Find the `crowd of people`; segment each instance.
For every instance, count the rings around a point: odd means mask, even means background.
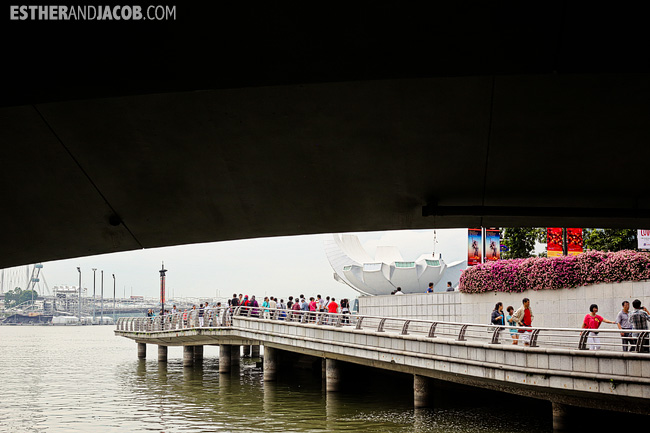
[[[433,282],[429,282],[427,289],[426,287],[425,293],[433,293],[434,291],[434,284]],[[391,295],[404,295],[404,294],[401,287],[397,287],[396,289],[391,292]],[[451,281],[447,282],[446,290],[447,292],[451,292],[455,291],[454,287],[452,285]]]
[[[634,332],[632,331],[645,331],[649,330],[650,315],[646,307],[642,306],[641,301],[637,299],[632,302],[634,311],[630,313],[630,301],[623,301],[621,310],[613,322],[598,315],[598,305],[594,304],[590,305],[589,311],[583,319],[582,328],[589,330],[587,336],[587,343],[590,350],[599,350],[602,345],[597,331],[602,323],[616,324],[621,332],[623,351],[636,351],[648,353],[650,349],[648,333]],[[491,314],[490,323],[494,325],[508,326],[512,342],[515,346],[521,341],[526,345],[530,345],[530,335],[532,323],[534,316],[530,304],[529,298],[523,298],[521,307],[515,311],[513,306],[509,306],[504,309],[502,302],[497,302]]]
[[[257,300],[255,295],[250,296],[236,293],[227,301],[227,305],[223,306],[221,302],[215,302],[211,306],[210,302],[200,303],[198,307],[194,305],[190,309],[179,310],[175,304],[171,310],[161,310],[159,315],[179,316],[185,326],[189,325],[202,327],[207,326],[229,325],[229,319],[236,307],[240,306],[250,308],[252,317],[270,318],[272,311],[279,310],[280,319],[285,317],[289,314],[299,315],[305,312],[316,313],[339,313],[345,315],[350,315],[350,301],[346,298],[337,302],[336,298],[328,296],[324,298],[319,294],[308,298],[301,294],[297,297],[289,296],[286,302],[274,296],[265,296],[261,303]],[[146,316],[152,319],[156,316],[153,309],[149,309]],[[307,319],[313,322],[316,318],[316,314],[307,314]],[[349,318],[344,318],[343,323],[349,323]],[[222,314],[227,312],[231,314]]]
[[[308,298],[302,294],[296,297],[289,296],[286,301],[273,296],[265,296],[261,304],[254,295],[234,294],[223,307],[221,302],[210,303],[206,302],[181,311],[174,304],[171,310],[160,311],[161,315],[178,315],[186,327],[191,322],[192,326],[210,326],[229,325],[229,318],[237,307],[245,307],[250,310],[250,316],[270,319],[272,312],[278,311],[278,318],[303,316],[309,322],[317,321],[321,313],[339,313],[347,316],[351,313],[349,299],[342,299],[338,303],[336,298],[328,296],[324,298],[319,294]],[[648,334],[650,314],[637,298],[631,303],[634,311],[630,312],[630,301],[622,301],[622,308],[614,321],[606,319],[598,314],[598,305],[594,304],[590,305],[589,312],[583,319],[582,328],[588,330],[587,341],[590,350],[600,350],[601,342],[597,331],[603,323],[616,324],[621,332],[623,351],[636,351],[648,353],[650,349]],[[497,302],[491,314],[490,324],[509,327],[510,338],[514,346],[521,342],[526,346],[530,346],[530,338],[534,316],[529,298],[523,298],[521,306],[515,311],[513,306],[504,307],[502,302]],[[149,309],[146,315],[152,319],[155,315],[153,309]],[[344,316],[342,323],[349,323],[349,318]],[[403,294],[399,287],[395,294]],[[322,320],[327,321],[327,315],[322,315]],[[642,333],[633,331],[647,331]]]
[[[248,295],[238,294],[234,293],[232,298],[228,302],[228,308],[233,309],[240,306],[251,308],[251,315],[257,317],[261,314],[263,318],[270,318],[271,311],[280,310],[279,317],[282,318],[287,317],[289,313],[294,315],[301,314],[305,312],[316,313],[330,313],[334,314],[338,313],[346,315],[350,315],[350,301],[346,298],[337,303],[336,298],[328,296],[324,298],[319,294],[308,298],[302,294],[296,297],[289,296],[286,302],[282,299],[272,296],[266,296],[260,305],[253,294],[249,299]],[[315,320],[316,316],[314,313],[306,316],[311,320]],[[349,322],[349,320],[345,320],[344,323]]]

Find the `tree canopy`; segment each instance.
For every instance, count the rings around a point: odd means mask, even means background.
[[[5,308],[10,308],[21,304],[25,302],[30,301],[38,297],[38,293],[33,290],[23,290],[19,287],[16,288],[5,293]]]
[[[584,249],[597,250],[607,252],[612,252],[624,250],[637,250],[637,229],[584,229],[583,234]]]
[[[525,228],[505,228],[502,232],[502,244],[506,246],[509,250],[502,253],[502,258],[506,259],[523,258],[533,257],[536,242],[545,242],[546,230],[545,228]]]

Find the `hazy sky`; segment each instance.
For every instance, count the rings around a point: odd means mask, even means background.
[[[300,236],[252,239],[140,250],[56,261],[43,263],[43,274],[50,289],[56,285],[76,286],[78,282],[77,266],[82,268],[82,286],[88,288],[91,296],[93,289],[93,268],[97,268],[97,295],[100,291],[100,271],[104,269],[104,296],[111,298],[113,294],[113,280],[111,274],[116,274],[116,297],[135,295],[158,298],[160,286],[159,270],[163,261],[167,270],[166,284],[168,297],[228,297],[235,292],[258,296],[271,295],[279,297],[302,294],[355,298],[358,292],[332,279],[333,271],[326,257],[323,244],[324,235]],[[433,230],[356,233],[365,249],[374,257],[376,245],[393,245],[399,248],[405,260],[416,260],[421,254],[433,252]],[[440,230],[436,230],[438,243],[435,252],[442,252],[446,263],[466,259],[467,243],[467,229]]]

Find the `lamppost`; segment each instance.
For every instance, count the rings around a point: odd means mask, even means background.
[[[162,266],[160,271],[160,280],[161,286],[160,290],[161,310],[161,314],[164,315],[165,309],[164,305],[165,301],[165,274],[167,271],[164,267],[164,262],[162,262]]]
[[[82,279],[82,275],[80,267],[77,267],[77,268],[79,275],[79,284],[78,293],[79,313],[79,324],[81,324],[81,289]]]
[[[97,268],[92,268],[93,274],[93,324],[94,324],[96,317],[96,272]]]
[[[116,320],[116,291],[115,278],[115,274],[113,273],[112,275],[114,283],[114,287],[113,306],[113,317],[114,323]]]
[[[103,311],[104,313],[103,304],[103,285],[104,281],[103,276],[104,272],[105,271],[101,270],[101,296],[100,300],[101,310],[101,320],[100,324],[104,325],[103,324]]]

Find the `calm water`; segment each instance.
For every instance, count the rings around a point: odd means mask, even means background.
[[[412,378],[405,375],[385,375],[371,369],[362,369],[344,392],[325,395],[318,372],[293,372],[274,383],[263,383],[261,370],[254,360],[243,359],[240,374],[218,375],[218,348],[205,346],[202,367],[182,368],[182,347],[170,347],[168,364],[158,364],[156,346],[148,345],[147,361],[138,361],[135,342],[114,336],[112,326],[57,327],[31,326],[0,326],[0,431],[5,432],[269,432],[487,432],[551,432],[550,406],[530,400],[515,400],[501,394],[449,390],[442,393],[435,409],[414,410],[412,406]]]

